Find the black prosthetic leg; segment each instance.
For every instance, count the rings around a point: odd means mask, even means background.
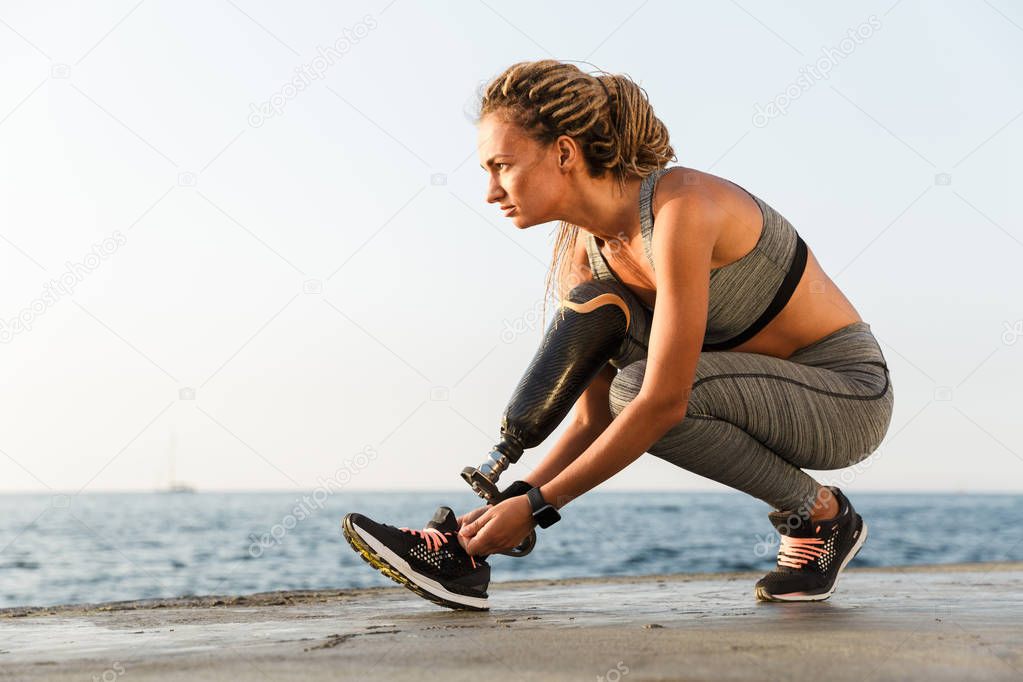
[[[497,483],[502,472],[520,459],[525,449],[539,445],[555,430],[602,367],[612,359],[621,358],[630,345],[630,333],[638,313],[634,297],[630,297],[617,282],[591,280],[573,288],[549,326],[541,344],[515,390],[502,418],[500,442],[494,445],[485,462],[477,467],[465,467],[460,476],[489,504],[495,504],[510,497],[525,493],[531,486],[522,481],[516,481],[503,491],[498,490]],[[523,556],[532,550],[535,540],[535,530],[521,545],[501,554]]]

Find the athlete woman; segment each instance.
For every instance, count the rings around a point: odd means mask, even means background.
[[[696,169],[666,165],[676,158],[666,129],[638,85],[624,75],[589,75],[568,63],[544,60],[514,64],[485,88],[477,126],[479,159],[489,178],[486,197],[519,229],[560,220],[548,285],[556,281],[562,314],[618,307],[628,329],[625,339],[580,395],[571,424],[539,465],[517,484],[516,494],[455,519],[439,519],[418,532],[375,523],[358,514],[346,517],[346,535],[356,549],[415,582],[439,603],[458,608],[485,608],[488,555],[517,546],[538,523],[537,506],[561,508],[622,470],[646,452],[759,499],[775,508],[767,515],[781,537],[776,568],[755,584],[758,600],[824,600],[834,591],[839,573],[863,545],[868,528],[839,488],[818,483],[802,469],[829,470],[853,465],[877,450],[890,424],[894,398],[886,361],[871,329],[826,273],[792,225],[766,202],[726,179]]]

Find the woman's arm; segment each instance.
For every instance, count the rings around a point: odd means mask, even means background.
[[[705,331],[708,309],[710,262],[714,245],[720,230],[719,210],[710,199],[695,192],[668,200],[656,215],[652,247],[658,290],[650,336],[645,371],[640,391],[611,424],[585,451],[550,481],[541,486],[541,493],[547,502],[558,508],[606,480],[636,460],[670,429],[685,418]]]
[[[552,479],[589,447],[611,422],[613,418],[610,411],[609,402],[610,385],[618,370],[607,363],[599,372],[576,402],[574,417],[567,428],[538,466],[521,480],[534,487],[542,485]],[[489,508],[489,504],[475,509],[458,517],[459,527],[478,518]]]
[[[587,446],[585,450],[566,462],[563,469],[541,485],[541,494],[547,502],[559,508],[616,474],[641,456],[670,428],[681,421],[682,417],[661,405],[636,398],[627,405],[620,415]]]

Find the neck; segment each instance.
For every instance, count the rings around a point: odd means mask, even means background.
[[[595,180],[587,177],[578,182],[574,192],[568,195],[572,197],[571,204],[563,209],[561,219],[577,226],[605,242],[614,241],[623,241],[628,242],[640,235],[639,196],[642,180],[638,178],[633,178],[626,181],[624,192],[620,191],[616,182],[609,174],[604,178]]]

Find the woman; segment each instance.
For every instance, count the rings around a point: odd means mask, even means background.
[[[447,540],[457,535],[465,569],[445,565],[432,578],[442,581],[447,570],[478,587],[486,564],[474,559],[517,546],[534,527],[538,502],[559,509],[620,471],[645,452],[763,500],[775,509],[768,518],[781,535],[777,567],[754,586],[758,600],[825,600],[834,590],[839,573],[862,546],[868,529],[840,489],[819,484],[801,469],[839,469],[863,460],[880,445],[890,423],[894,397],[886,361],[869,326],[829,278],[791,224],[763,200],[728,180],[694,169],[665,166],[676,158],[665,125],[657,118],[641,87],[623,75],[587,75],[571,64],[546,60],[514,64],[485,88],[478,123],[478,153],[489,178],[487,197],[520,229],[560,220],[548,286],[556,280],[562,306],[586,311],[600,295],[619,304],[628,319],[628,342],[583,391],[571,426],[533,472],[518,484],[520,493],[446,523],[439,519],[421,531],[397,530],[419,549],[401,546],[395,559],[417,559],[433,552],[460,554]],[[364,535],[396,533],[377,524]]]

